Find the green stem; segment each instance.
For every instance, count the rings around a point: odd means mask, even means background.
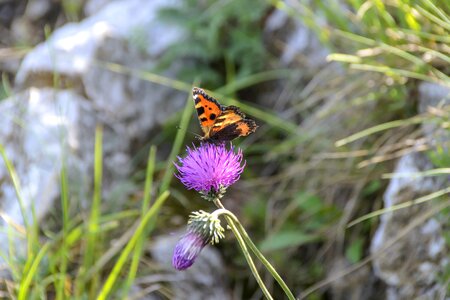
[[[289,288],[273,266],[270,263],[258,249],[251,239],[238,219],[233,213],[226,209],[224,207],[221,203],[219,199],[215,201],[215,205],[221,208],[221,213],[223,213],[229,224],[230,223],[229,218],[235,226],[235,228],[239,231],[239,235],[246,243],[257,257],[264,265],[278,283],[283,290],[287,296],[289,300],[296,300]]]
[[[234,234],[241,248],[249,266],[254,276],[262,291],[267,299],[274,300],[264,283],[258,272],[245,243],[238,229],[237,228],[233,219],[229,214],[225,214],[225,218],[230,227]],[[226,211],[221,203],[219,199],[215,198],[214,202],[217,207],[224,209],[224,214]]]
[[[283,290],[287,296],[289,300],[294,300],[296,299],[292,293],[289,288],[281,277],[276,270],[264,256],[258,249],[254,243],[252,241],[239,221],[237,221],[238,227],[245,241],[250,248],[260,261],[264,264],[267,269],[275,279]]]

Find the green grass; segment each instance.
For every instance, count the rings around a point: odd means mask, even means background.
[[[85,292],[85,288],[89,281],[91,284],[89,290],[86,291],[90,298],[94,297],[97,290],[98,290],[99,280],[98,273],[95,273],[92,278],[87,278],[86,273],[98,258],[98,254],[104,251],[101,247],[102,243],[101,242],[103,238],[99,230],[99,219],[101,215],[101,199],[102,183],[103,161],[102,149],[103,137],[103,130],[100,126],[96,128],[95,148],[94,179],[94,184],[93,199],[89,218],[87,222],[86,244],[83,258],[83,262],[81,266],[80,271],[77,275],[76,284],[77,296],[81,296]]]
[[[152,147],[149,156],[145,185],[145,195],[142,203],[141,218],[136,224],[134,234],[125,241],[127,246],[122,250],[118,251],[119,256],[113,267],[111,272],[107,272],[109,264],[103,262],[104,255],[106,250],[105,245],[111,241],[108,235],[123,219],[135,218],[137,213],[124,211],[114,214],[101,214],[102,151],[102,129],[98,126],[96,134],[94,180],[94,195],[89,217],[87,223],[80,223],[80,219],[69,215],[69,184],[65,165],[61,171],[61,200],[62,216],[60,221],[62,225],[61,232],[49,235],[43,240],[38,229],[40,224],[34,219],[30,221],[25,211],[18,177],[12,163],[8,159],[5,149],[0,144],[0,151],[15,189],[24,219],[25,242],[27,243],[27,252],[14,251],[16,241],[11,239],[9,255],[2,253],[2,257],[8,260],[14,275],[13,282],[21,283],[13,286],[17,290],[10,296],[19,299],[42,299],[51,290],[55,290],[56,299],[78,298],[102,298],[113,292],[119,292],[114,284],[118,276],[122,276],[124,266],[129,260],[130,253],[133,254],[131,271],[120,295],[128,290],[135,277],[137,265],[142,254],[142,242],[149,237],[148,224],[155,219],[164,202],[170,194],[167,190],[160,193],[154,203],[149,202],[152,188],[156,148]],[[80,246],[83,251],[83,258],[78,266],[74,253]],[[98,262],[102,262],[99,268]],[[78,275],[74,279],[73,274]]]
[[[121,253],[109,276],[108,276],[104,285],[97,297],[100,300],[107,299],[108,295],[114,288],[114,286],[121,271],[127,261],[128,257],[132,251],[140,237],[145,231],[146,226],[151,219],[156,216],[156,214],[162,205],[169,195],[169,191],[164,191],[161,195],[155,202],[151,209],[145,214],[136,230],[134,234],[127,244],[127,245]]]
[[[151,202],[151,196],[153,180],[153,176],[155,167],[156,151],[156,147],[152,146],[149,151],[148,162],[146,172],[146,176],[144,190],[144,198],[142,202],[141,219],[145,217],[146,212],[149,210]],[[138,269],[139,263],[142,253],[143,246],[145,241],[145,238],[148,234],[148,229],[139,237],[136,243],[136,247],[134,249],[132,259],[129,270],[125,286],[122,292],[123,298],[127,295],[136,276]]]

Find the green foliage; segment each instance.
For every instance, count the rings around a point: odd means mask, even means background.
[[[385,181],[380,180],[382,174],[393,167],[390,163],[402,155],[403,151],[410,152],[406,143],[418,138],[418,127],[425,123],[437,121],[429,115],[418,115],[417,102],[417,82],[427,81],[450,87],[450,58],[448,54],[450,5],[446,2],[425,0],[364,1],[360,0],[336,1],[271,1],[277,9],[281,9],[313,30],[322,42],[334,52],[328,56],[328,60],[340,62],[348,68],[330,78],[319,72],[303,89],[289,90],[294,95],[287,110],[301,112],[295,116],[303,122],[297,130],[298,134],[271,140],[267,135],[258,145],[269,161],[278,167],[275,177],[282,178],[273,186],[280,186],[280,196],[275,196],[278,188],[270,192],[271,206],[286,206],[296,218],[286,218],[281,230],[277,226],[270,234],[282,234],[282,241],[268,241],[282,244],[285,240],[283,230],[290,234],[295,225],[299,236],[291,235],[293,245],[306,232],[305,223],[314,224],[317,231],[332,232],[331,236],[325,236],[317,243],[299,243],[298,251],[303,253],[310,249],[314,251],[329,251],[319,244],[323,241],[328,246],[345,245],[345,255],[349,262],[357,263],[366,255],[367,239],[377,225],[378,216],[388,211],[378,211]],[[345,208],[337,223],[344,223],[344,229],[330,227],[333,211],[313,215],[310,219],[305,220],[303,211],[295,210],[293,193],[305,187],[314,187],[313,192],[320,196],[316,203],[335,201],[337,208]],[[439,175],[448,176],[448,145],[438,145],[437,150],[428,152],[435,166],[442,168]],[[306,257],[300,264],[302,269],[311,270],[313,257]],[[319,283],[307,292],[312,293],[323,288]],[[438,121],[441,128],[448,128],[448,121]],[[294,255],[285,260],[292,269]],[[437,195],[430,194],[419,201],[434,199]],[[309,102],[317,104],[308,107],[304,104]],[[277,214],[275,218],[283,218],[283,214]],[[371,222],[358,224],[370,218]],[[317,282],[323,274],[317,274]],[[379,213],[367,214],[368,210]],[[357,228],[347,228],[357,224]],[[345,94],[346,88],[352,91]],[[321,219],[324,215],[330,219]],[[357,216],[366,214],[364,218]]]
[[[439,168],[449,168],[450,166],[450,152],[448,148],[449,146],[440,145],[436,145],[436,149],[434,150],[428,151],[428,156],[435,167]]]
[[[9,79],[6,73],[3,73],[1,77],[0,92],[0,101],[10,96],[11,94],[11,88]]]
[[[80,17],[82,13],[83,7],[83,3],[82,1],[74,0],[62,0],[62,6],[65,16],[69,21],[74,22],[80,20]]]
[[[69,183],[65,166],[61,169],[61,199],[62,215],[61,219],[62,231],[55,233],[47,231],[45,238],[41,237],[39,230],[40,225],[34,218],[29,222],[24,207],[19,180],[12,163],[8,159],[3,147],[0,143],[0,152],[14,186],[18,200],[22,209],[25,225],[23,229],[13,223],[6,227],[11,236],[9,248],[9,253],[0,253],[10,267],[13,273],[13,279],[9,291],[11,298],[24,299],[46,299],[49,294],[55,294],[57,299],[77,298],[82,299],[94,298],[103,299],[110,294],[128,292],[130,283],[134,278],[137,267],[137,262],[142,256],[142,241],[148,238],[150,224],[154,222],[159,211],[169,194],[167,190],[161,192],[155,201],[151,204],[149,199],[153,177],[155,154],[154,147],[149,158],[145,184],[145,197],[142,208],[141,220],[137,221],[132,236],[121,242],[127,244],[122,248],[115,247],[108,249],[113,238],[113,229],[117,230],[119,224],[123,224],[124,220],[135,219],[138,214],[134,212],[124,211],[117,213],[102,214],[100,209],[101,199],[102,164],[102,131],[99,127],[96,137],[94,179],[94,198],[87,224],[81,223],[79,216],[71,217],[69,213]],[[117,278],[126,272],[125,267],[131,256],[133,263],[129,280],[120,284],[116,283]],[[24,239],[27,246],[26,251],[14,251],[16,241],[12,240],[13,235]],[[108,261],[114,258],[114,253],[119,255],[117,262],[112,264],[112,272]],[[81,254],[83,258],[81,262],[77,260]],[[110,252],[108,257],[104,257],[106,252]]]
[[[203,86],[218,86],[227,82],[239,79],[262,70],[266,63],[268,56],[263,43],[262,34],[262,21],[269,7],[262,2],[233,0],[229,1],[202,1],[186,0],[180,7],[162,9],[159,13],[160,19],[172,25],[178,26],[186,32],[184,41],[176,44],[165,54],[160,63],[160,67],[165,68],[173,61],[183,58],[192,60],[193,65],[185,64],[181,71],[181,78],[191,82],[193,78],[199,78]]]
[[[346,258],[352,263],[356,263],[361,260],[363,252],[363,248],[364,242],[362,238],[355,238],[351,243],[346,249]]]
[[[380,189],[382,187],[381,182],[380,180],[373,180],[365,187],[362,193],[366,197],[377,193]]]
[[[293,247],[298,247],[303,245],[321,240],[320,236],[305,233],[299,230],[283,230],[273,235],[269,236],[262,242],[260,246],[261,250],[266,252],[280,250]]]
[[[397,0],[386,3],[382,1],[348,1],[353,10],[351,14],[357,29],[351,31],[343,29],[332,30],[330,35],[334,40],[337,51],[343,51],[345,55],[337,54],[330,55],[330,59],[347,63],[351,68],[376,72],[380,72],[400,83],[408,79],[417,79],[434,82],[450,86],[449,67],[450,58],[445,50],[445,44],[449,42],[450,30],[450,7],[447,2],[436,5],[432,0],[416,0],[408,1]],[[333,24],[332,28],[339,28],[338,23],[333,19],[327,19]]]
[[[450,232],[449,228],[450,220],[450,207],[448,207],[443,210],[442,211],[439,216],[440,218],[440,223],[443,224],[448,224],[443,228],[442,233],[448,250],[450,247]],[[443,271],[439,279],[444,286],[447,286],[447,294],[450,294],[450,285],[448,285],[448,282],[450,282],[450,263],[447,262],[446,266],[444,266]]]
[[[429,158],[435,167],[440,168],[450,168],[450,142],[447,137],[450,136],[450,107],[442,108],[436,108],[435,112],[437,116],[433,116],[430,120],[435,128],[435,132],[436,143],[435,147],[431,150],[427,152]]]
[[[274,230],[268,234],[261,244],[262,251],[279,251],[288,248],[297,247],[321,241],[324,239],[323,232],[325,228],[331,228],[336,221],[339,215],[338,211],[335,207],[324,205],[320,198],[314,195],[307,193],[299,192],[289,204],[284,211],[278,214],[276,226]]]

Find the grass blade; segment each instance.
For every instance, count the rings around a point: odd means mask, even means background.
[[[142,205],[141,215],[141,219],[143,219],[150,206],[151,194],[153,182],[153,175],[155,167],[156,147],[152,146],[149,152],[147,167],[144,191],[144,197]],[[122,292],[122,297],[126,298],[129,290],[135,278],[137,271],[141,255],[144,242],[149,232],[145,231],[138,239],[136,246],[134,250],[130,267],[125,285]]]
[[[61,171],[61,202],[63,218],[62,240],[60,253],[59,256],[59,263],[60,275],[56,282],[57,284],[55,288],[56,292],[56,299],[61,300],[65,298],[65,287],[67,271],[69,252],[70,245],[68,243],[67,238],[69,234],[70,226],[69,214],[68,185],[68,178],[67,171],[64,161]]]
[[[91,212],[87,227],[87,242],[84,254],[83,264],[80,270],[77,280],[77,291],[80,295],[84,293],[85,289],[86,280],[85,276],[90,267],[94,264],[97,256],[98,250],[100,236],[99,235],[99,221],[101,213],[100,211],[101,197],[102,167],[103,169],[102,152],[103,129],[100,125],[96,127],[95,145],[94,176],[94,189],[93,202],[91,208]],[[94,275],[94,279],[90,280],[91,284],[91,293],[95,292],[95,286],[98,281],[98,277]]]
[[[432,1],[428,0],[422,0],[432,11],[435,15],[439,16],[446,24],[450,24],[450,17],[442,10],[437,7]]]
[[[437,83],[450,87],[450,78],[446,75],[436,71],[436,76],[432,76],[407,70],[393,68],[386,66],[379,66],[364,64],[351,64],[350,67],[356,70],[370,71],[382,73],[386,74],[387,76],[391,76],[395,75],[422,80],[425,81]]]
[[[165,86],[179,90],[186,91],[190,90],[191,86],[190,84],[167,77],[146,71],[144,71],[137,69],[130,68],[126,66],[119,64],[110,62],[100,61],[97,60],[95,63],[99,66],[116,73],[128,75],[144,80]]]
[[[358,218],[348,224],[346,228],[349,228],[368,219],[381,215],[385,213],[389,213],[401,209],[426,202],[450,193],[450,187],[438,191],[424,196],[413,200],[400,203],[401,204],[394,205],[390,207],[377,210]]]
[[[113,288],[115,283],[127,260],[131,252],[135,246],[138,240],[143,233],[149,222],[156,214],[169,195],[169,191],[164,191],[158,198],[147,213],[145,215],[138,227],[125,248],[122,252],[112,270],[101,290],[96,300],[105,300]]]
[[[435,15],[431,13],[422,7],[418,5],[415,6],[420,13],[431,21],[435,23],[439,26],[448,31],[450,30],[450,23],[448,23],[445,21],[439,18]]]
[[[429,177],[445,175],[449,174],[450,176],[450,168],[436,168],[438,169],[434,169],[421,172],[407,173],[388,173],[383,175],[382,177],[383,179],[402,178],[416,178]]]
[[[250,75],[243,78],[237,78],[229,83],[214,91],[219,94],[230,94],[235,91],[242,89],[264,82],[286,78],[292,77],[292,70],[286,69],[280,69],[276,70],[273,70],[262,72]]]
[[[31,215],[33,221],[32,223],[28,222],[28,216],[25,208],[25,204],[22,197],[21,192],[20,182],[16,171],[13,165],[6,155],[6,151],[2,144],[0,144],[0,154],[2,157],[7,170],[9,174],[18,200],[21,213],[26,232],[27,246],[27,254],[26,261],[22,269],[22,275],[29,273],[35,258],[35,250],[40,248],[38,240],[38,225],[35,221],[35,216],[33,212]],[[14,243],[14,240],[10,240],[9,244]]]
[[[428,119],[425,117],[415,117],[405,120],[398,120],[385,123],[377,125],[367,129],[361,131],[346,138],[336,141],[335,144],[336,147],[340,147],[364,137],[368,136],[375,133],[389,129],[397,127],[418,124],[423,122]]]
[[[18,297],[18,300],[26,300],[30,298],[28,293],[30,285],[34,276],[35,276],[38,271],[38,268],[40,263],[49,249],[50,244],[47,243],[42,247],[40,249],[33,261],[25,277],[22,281],[20,285]]]
[[[180,151],[187,129],[190,120],[192,116],[192,113],[194,106],[192,102],[190,93],[189,93],[187,101],[183,111],[178,131],[176,136],[170,153],[167,159],[167,163],[163,177],[161,183],[160,190],[159,188],[160,193],[167,190],[173,177],[174,168],[173,163],[175,160],[177,155]]]
[[[23,220],[24,225],[28,232],[29,226],[29,225],[25,207],[22,196],[20,192],[21,188],[20,187],[20,182],[14,167],[11,162],[7,157],[5,149],[1,143],[0,145],[0,153],[2,157],[7,170],[10,176],[19,204]]]

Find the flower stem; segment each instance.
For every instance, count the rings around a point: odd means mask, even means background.
[[[225,209],[221,202],[218,199],[213,202],[224,211],[221,213],[223,213],[229,224],[230,222],[229,218],[238,231],[239,231],[239,235],[249,247],[257,257],[264,265],[278,283],[283,290],[287,296],[289,300],[296,300],[289,288],[273,266],[270,263],[258,249],[251,239],[238,219],[233,213]],[[232,231],[236,234],[234,230]]]
[[[289,300],[295,300],[295,298],[289,288],[281,277],[276,270],[264,256],[258,249],[254,243],[252,241],[241,224],[237,222],[238,226],[237,226],[242,235],[244,240],[253,252],[258,258],[265,266],[267,269],[275,279],[283,290],[287,296]]]
[[[249,266],[257,282],[266,298],[270,300],[273,300],[273,298],[268,290],[259,274],[251,256],[244,241],[244,240],[235,224],[234,218],[228,213],[229,211],[224,208],[219,199],[216,198],[214,201],[215,205],[223,210],[224,216],[227,222],[234,234],[241,248]]]

